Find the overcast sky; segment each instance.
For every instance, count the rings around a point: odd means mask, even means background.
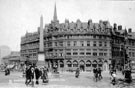
[[[55,1],[56,1],[57,9],[57,15],[60,22],[61,23],[65,21],[65,17],[67,20],[68,18],[70,22],[72,21],[76,22],[77,19],[79,19],[83,22],[87,22],[89,20],[87,19],[92,19],[93,22],[99,22],[99,20],[106,20],[110,21],[111,25],[113,25],[113,23],[121,24],[123,27],[124,28],[132,28],[135,33],[135,1],[131,0],[127,1],[123,0],[118,1],[114,0],[108,0],[110,1],[104,0],[0,0],[0,46],[2,45],[6,45],[10,47],[12,49],[10,50],[18,51],[20,50],[20,46],[21,36],[24,36],[26,32],[26,31],[31,32],[37,31],[37,26],[38,28],[40,21],[40,17],[42,13],[44,20],[44,24],[49,23],[50,23],[53,18]]]

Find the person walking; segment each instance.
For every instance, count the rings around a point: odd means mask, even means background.
[[[32,65],[31,69],[31,73],[30,78],[31,78],[31,82],[32,88],[34,85],[34,79],[33,81],[34,77],[34,72],[35,74],[34,70],[34,67]]]
[[[75,73],[75,77],[78,78],[80,73],[80,72],[79,68],[77,68]]]
[[[48,83],[48,76],[46,67],[42,67],[42,71],[41,69],[42,73],[41,78],[43,83]]]
[[[98,68],[94,67],[93,71],[94,77],[94,79],[97,83],[98,74],[97,69]]]
[[[39,68],[36,66],[35,67],[35,73],[36,83],[38,86],[39,82],[39,77],[41,76]]]
[[[26,79],[25,84],[28,85],[29,85],[29,84],[31,81],[31,73],[32,75],[31,70],[31,66],[29,65],[26,69]]]
[[[112,76],[111,80],[112,78],[112,82],[111,82],[114,86],[116,83],[116,71],[113,71],[111,76]]]
[[[100,80],[103,78],[101,73],[102,71],[100,67],[99,67],[97,71],[99,81]]]

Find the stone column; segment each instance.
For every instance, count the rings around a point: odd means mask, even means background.
[[[40,32],[39,45],[38,60],[37,65],[39,67],[47,65],[45,63],[45,58],[44,45],[44,41],[43,28],[43,16],[41,16],[40,19],[40,31],[39,29]]]

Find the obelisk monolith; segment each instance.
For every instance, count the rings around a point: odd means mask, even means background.
[[[40,36],[39,41],[39,47],[38,58],[37,65],[38,67],[45,66],[45,58],[44,45],[44,40],[43,36],[44,38],[43,29],[43,16],[41,16],[40,19],[40,25],[39,36],[40,34],[39,38]]]

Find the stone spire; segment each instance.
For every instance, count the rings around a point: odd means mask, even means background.
[[[39,47],[39,52],[43,52],[44,51],[44,47],[43,36],[43,16],[41,14],[40,21],[40,34]]]
[[[57,13],[56,4],[55,2],[54,13],[53,20],[56,21],[57,21]]]

